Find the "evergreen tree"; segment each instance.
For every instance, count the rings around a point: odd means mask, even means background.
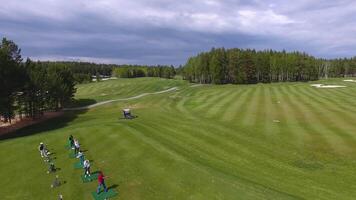
[[[256,83],[260,82],[264,83],[286,81],[305,81],[316,80],[320,78],[356,76],[356,58],[346,59],[334,59],[330,60],[322,59],[317,59],[305,53],[297,52],[292,52],[288,53],[285,51],[279,52],[271,50],[257,51],[248,49],[244,50],[238,48],[226,50],[223,48],[218,49],[212,48],[210,52],[203,52],[194,57],[189,58],[185,66],[180,69],[183,78],[192,82],[221,84],[230,83]]]
[[[0,115],[7,121],[11,121],[15,114],[15,108],[16,110],[15,101],[22,86],[22,82],[21,61],[22,61],[20,53],[22,51],[18,47],[13,41],[3,38],[0,47],[0,86],[1,84],[0,91]]]

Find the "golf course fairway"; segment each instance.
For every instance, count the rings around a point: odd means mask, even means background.
[[[253,200],[266,199],[356,199],[356,83],[333,79],[302,83],[282,83],[247,85],[193,85],[181,80],[171,80],[155,78],[136,78],[111,80],[77,86],[76,102],[73,106],[83,106],[104,101],[131,97],[145,93],[151,93],[177,87],[177,90],[163,93],[144,96],[136,99],[115,102],[80,111],[66,111],[63,116],[22,129],[12,134],[14,138],[0,140],[0,175],[1,185],[0,199],[6,200],[19,199],[33,199],[40,200],[57,199],[61,193],[64,200],[86,200],[93,199],[91,193],[97,189],[97,181],[86,183],[81,182],[82,169],[74,169],[73,165],[79,160],[67,157],[70,151],[65,148],[69,135],[78,138],[85,155],[92,162],[92,171],[102,170],[107,177],[106,185],[119,193],[112,199],[133,200],[145,199],[152,200],[165,200],[249,199]],[[50,188],[56,174],[47,174],[47,164],[42,159],[37,149],[40,142],[44,142],[53,154],[55,166],[60,169],[56,173],[64,184],[57,188]],[[132,120],[123,120],[121,111],[124,108],[131,108],[133,115],[139,116]],[[344,85],[344,88],[314,88],[310,84],[327,84]]]

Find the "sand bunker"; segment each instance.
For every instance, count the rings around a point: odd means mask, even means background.
[[[317,84],[313,84],[310,86],[318,88],[343,88],[347,86],[337,85],[331,85]]]
[[[344,80],[344,82],[355,82],[356,84],[356,80]]]

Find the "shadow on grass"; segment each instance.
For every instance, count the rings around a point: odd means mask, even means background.
[[[0,140],[10,139],[14,138],[23,137],[31,135],[39,134],[43,132],[49,131],[61,128],[67,126],[69,122],[73,121],[75,119],[80,115],[85,113],[89,110],[81,110],[79,111],[67,111],[62,115],[61,116],[46,120],[47,121],[40,122],[36,124],[31,125],[6,134],[0,135]]]
[[[86,150],[81,149],[81,152],[86,153],[84,152],[88,152],[88,150],[84,149]]]
[[[81,107],[86,106],[97,103],[97,101],[93,99],[76,99],[71,103],[72,104],[68,106],[68,108]]]
[[[108,190],[117,188],[119,186],[116,184],[114,184],[112,185],[107,188]]]
[[[138,118],[138,116],[137,115],[133,115],[133,116],[125,118],[126,117],[120,117],[117,119],[122,120],[132,120],[136,118]]]

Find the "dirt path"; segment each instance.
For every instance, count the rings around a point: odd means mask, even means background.
[[[109,100],[101,102],[86,106],[81,107],[69,108],[65,108],[62,110],[66,111],[70,111],[83,110],[92,108],[106,104],[118,101],[124,101],[136,99],[142,98],[142,97],[150,95],[160,94],[172,91],[178,90],[178,87],[174,87],[169,89],[161,91],[149,93],[144,93],[133,97],[118,99],[113,100]]]

